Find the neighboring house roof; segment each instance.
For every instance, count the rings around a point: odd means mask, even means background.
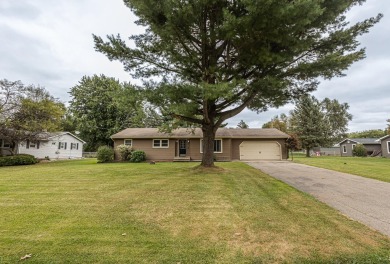
[[[346,139],[345,139],[338,144],[341,144],[345,142],[345,141],[349,141],[354,142],[358,144],[364,144],[362,145],[369,144],[381,144],[379,143],[377,138],[351,138],[353,139],[348,138]]]
[[[390,138],[390,135],[386,135],[386,136],[380,138],[376,141],[381,141],[386,139],[389,138]]]
[[[83,143],[83,144],[86,143],[86,142],[73,134],[69,132],[44,132],[39,135],[40,136],[40,140],[44,141],[46,140],[50,140],[56,137],[62,136],[65,135],[69,135],[75,138]]]
[[[120,139],[153,138],[203,138],[202,130],[199,128],[189,129],[185,128],[181,128],[174,130],[170,133],[159,132],[157,128],[128,128],[111,136],[112,139]],[[256,128],[241,129],[237,128],[219,128],[216,133],[216,138],[280,138],[282,139],[290,137],[285,133],[284,133],[277,129],[273,128],[258,129]]]

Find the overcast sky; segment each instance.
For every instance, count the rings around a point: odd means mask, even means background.
[[[143,31],[133,24],[135,18],[121,0],[70,0],[64,1],[42,0],[0,0],[0,79],[20,80],[25,84],[32,84],[44,86],[51,94],[65,102],[70,99],[68,92],[84,75],[103,74],[124,81],[134,82],[119,62],[111,62],[102,54],[95,51],[92,34],[103,36],[110,34],[120,34],[124,37]],[[354,64],[346,73],[346,77],[323,81],[314,95],[319,99],[330,98],[349,103],[353,119],[349,124],[349,131],[357,131],[371,129],[383,129],[386,125],[386,119],[390,119],[390,39],[390,1],[380,0],[368,0],[363,6],[359,6],[351,10],[348,16],[352,21],[357,21],[383,13],[384,17],[369,33],[360,38],[363,47],[366,47],[367,58]],[[258,114],[246,110],[228,121],[229,125],[234,127],[242,118],[251,128],[260,127],[274,116],[281,113],[288,113],[294,106],[287,105],[278,109],[271,109],[267,112]]]

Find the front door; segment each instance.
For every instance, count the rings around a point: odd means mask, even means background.
[[[179,156],[184,157],[186,156],[187,146],[187,140],[179,140]]]

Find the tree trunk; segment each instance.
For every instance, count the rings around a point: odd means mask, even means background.
[[[213,125],[204,125],[202,126],[203,136],[203,145],[202,143],[203,149],[203,154],[202,159],[201,166],[206,167],[214,167],[214,143],[216,130]]]
[[[310,157],[310,148],[306,148],[306,157]]]

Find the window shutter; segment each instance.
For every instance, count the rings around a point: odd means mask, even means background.
[[[65,142],[65,146],[64,148],[66,151],[67,147],[67,142]]]
[[[61,147],[61,142],[58,142],[58,149],[62,148]]]
[[[78,151],[79,145],[79,143],[76,143],[76,148]]]
[[[39,149],[40,145],[40,141],[37,141],[36,146],[37,149]]]
[[[29,148],[30,141],[28,139],[26,142],[26,149],[30,149]]]

